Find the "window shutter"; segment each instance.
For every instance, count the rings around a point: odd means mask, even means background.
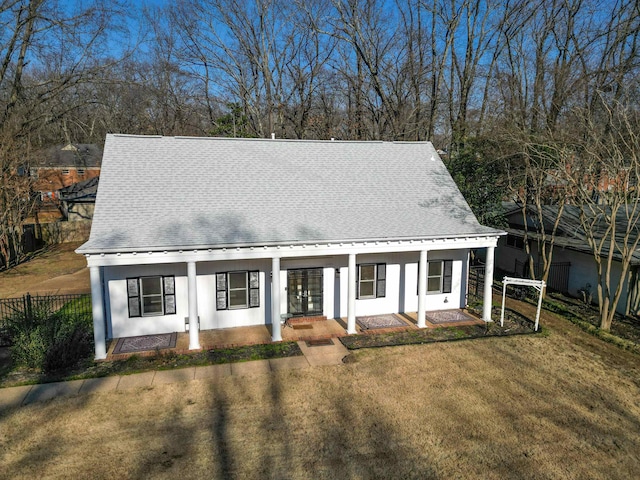
[[[360,269],[361,269],[360,265],[357,265],[356,268],[356,299],[359,299],[360,297],[359,278],[360,280]]]
[[[259,271],[248,271],[249,281],[249,308],[260,307],[259,277]]]
[[[141,304],[139,292],[139,278],[127,278],[128,308],[129,317],[141,317]]]
[[[452,289],[452,260],[445,260],[443,263],[443,293],[451,293]]]
[[[216,273],[216,306],[217,310],[225,310],[228,308],[227,291],[227,273]]]
[[[174,276],[168,276],[163,278],[164,302],[164,311],[165,315],[170,314],[176,314],[175,289],[175,280]]]
[[[383,264],[377,264],[376,273],[376,298],[385,297],[386,293],[386,264],[382,263]]]

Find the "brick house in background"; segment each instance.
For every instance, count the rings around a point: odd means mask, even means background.
[[[41,202],[37,212],[41,221],[50,221],[62,218],[62,213],[60,209],[60,190],[77,183],[99,177],[102,158],[102,151],[96,144],[69,144],[56,146],[42,151],[32,158],[29,167],[29,174],[34,181],[33,188]]]
[[[33,159],[30,166],[30,175],[35,181],[35,189],[46,196],[73,184],[99,176],[102,157],[102,150],[95,144],[68,144],[64,146],[55,146],[44,151]]]

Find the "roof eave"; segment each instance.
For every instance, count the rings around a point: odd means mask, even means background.
[[[77,248],[75,253],[86,255],[143,252],[173,252],[193,250],[262,248],[315,246],[322,245],[326,246],[348,244],[377,244],[407,242],[421,243],[427,241],[468,239],[475,238],[489,238],[503,236],[508,233],[499,229],[491,232],[415,237],[396,237],[344,239],[330,241],[326,240],[310,241],[264,242],[218,244],[155,246],[150,246],[110,248],[91,248],[90,241]]]

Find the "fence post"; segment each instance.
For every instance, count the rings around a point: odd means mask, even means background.
[[[27,322],[31,323],[33,319],[32,314],[32,301],[30,293],[27,293],[24,297],[25,313],[25,317]]]

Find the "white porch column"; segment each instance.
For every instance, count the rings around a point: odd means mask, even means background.
[[[356,254],[349,254],[348,261],[348,297],[347,334],[353,334],[357,333],[356,326],[355,304],[356,296],[356,277],[357,273],[356,264]]]
[[[487,247],[486,255],[485,276],[484,290],[483,307],[483,319],[486,323],[491,321],[492,297],[492,289],[494,270],[494,255],[495,247]]]
[[[92,296],[92,310],[95,348],[95,360],[106,359],[106,342],[105,319],[103,297],[103,291],[101,277],[101,267],[95,266],[90,267],[90,280]]]
[[[271,314],[272,320],[272,341],[275,342],[282,341],[281,330],[280,292],[280,257],[272,257],[271,282],[271,304],[272,310]]]
[[[417,324],[418,328],[425,328],[426,324],[425,318],[426,316],[426,302],[427,280],[427,251],[423,249],[420,253],[418,279],[418,301]]]
[[[197,350],[201,348],[199,342],[199,325],[197,299],[197,277],[196,262],[188,262],[187,265],[188,287],[188,300],[189,322],[189,350]]]

